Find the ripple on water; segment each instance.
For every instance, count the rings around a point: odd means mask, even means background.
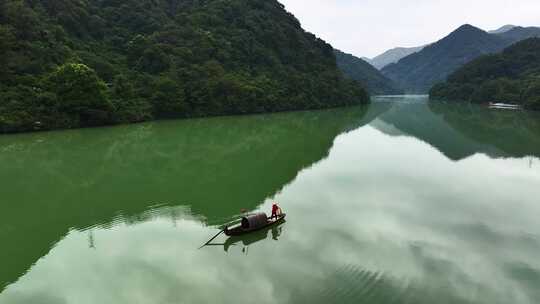
[[[194,215],[189,207],[184,205],[172,206],[162,203],[157,204],[152,204],[147,207],[145,211],[135,214],[126,214],[120,210],[113,218],[98,222],[82,227],[77,227],[77,231],[84,231],[96,229],[109,229],[117,226],[126,225],[134,225],[155,220],[161,218],[170,219],[173,223],[179,220],[189,219],[190,220],[195,220],[199,222],[205,222],[205,217]]]
[[[291,303],[339,303],[350,304],[366,303],[389,304],[397,303],[406,304],[461,303],[470,303],[470,301],[459,297],[452,293],[451,288],[435,288],[424,285],[405,279],[400,279],[381,272],[368,270],[356,265],[346,265],[329,273],[316,284],[308,290],[303,290],[293,294]]]

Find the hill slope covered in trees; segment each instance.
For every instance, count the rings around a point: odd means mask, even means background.
[[[139,121],[165,117],[186,117],[321,108],[367,102],[369,97],[355,82],[345,79],[337,67],[332,47],[301,28],[297,19],[275,0],[200,0],[8,0],[0,2],[0,53],[0,133],[42,129],[67,128]]]
[[[447,82],[438,84],[431,89],[430,94],[432,98],[469,101],[477,103],[492,102],[509,102],[521,104],[528,108],[540,110],[540,38],[531,38],[520,42],[506,49],[500,54],[482,56],[466,65],[449,76]]]
[[[533,37],[540,36],[540,28],[531,27],[527,28],[521,27],[516,27],[508,31],[497,34],[490,34],[480,29],[470,25],[463,25],[446,37],[437,42],[427,46],[422,50],[406,57],[402,59],[397,63],[389,65],[382,69],[382,73],[389,78],[393,80],[403,89],[409,93],[427,93],[434,84],[446,80],[447,76],[470,61],[482,55],[496,53],[501,51],[505,48],[518,41]]]
[[[338,50],[335,50],[337,64],[341,71],[348,77],[359,82],[363,87],[367,89],[368,93],[372,95],[391,95],[404,93],[397,88],[393,81],[381,74],[380,71],[367,62],[350,54],[344,53]]]

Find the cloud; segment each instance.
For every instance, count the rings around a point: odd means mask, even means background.
[[[373,57],[392,47],[401,46],[418,46],[437,41],[461,25],[468,23],[487,30],[495,29],[506,24],[513,24],[526,26],[539,25],[540,1],[536,0],[456,0],[452,1],[434,0],[417,0],[413,1],[391,0],[308,0],[280,0],[301,22],[304,28],[331,43],[334,47],[359,56]]]

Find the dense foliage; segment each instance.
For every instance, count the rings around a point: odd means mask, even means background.
[[[500,54],[483,56],[469,63],[449,76],[447,82],[435,85],[429,93],[432,98],[470,101],[475,103],[496,102],[505,102],[522,104],[528,108],[540,110],[540,38],[531,38],[518,43],[506,49]]]
[[[366,102],[369,96],[355,82],[345,79],[337,68],[332,46],[304,31],[298,21],[275,0],[64,0],[5,0],[0,3],[0,122],[0,132],[61,128],[138,121],[166,117],[186,117],[320,108]]]
[[[464,25],[459,28],[443,39],[426,47],[422,50],[406,57],[402,59],[397,63],[389,65],[382,69],[382,73],[389,78],[393,80],[403,89],[409,93],[427,93],[434,84],[444,81],[450,74],[467,63],[483,55],[497,53],[516,42],[533,37],[540,36],[540,28],[527,28],[517,27],[509,31],[498,34],[491,34],[470,25]]]
[[[388,95],[401,94],[404,92],[396,88],[394,82],[383,75],[382,75],[380,71],[367,62],[350,54],[344,53],[338,50],[335,50],[337,65],[346,76],[357,81],[372,95]]]

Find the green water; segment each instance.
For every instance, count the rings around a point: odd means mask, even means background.
[[[500,111],[462,104],[427,103],[425,97],[378,98],[370,106],[322,111],[161,122],[116,127],[4,136],[0,136],[0,304],[232,303],[540,303],[540,113]],[[277,200],[287,214],[287,223],[243,238],[218,237],[212,246],[198,248],[218,231],[216,227],[237,217],[241,209],[269,212],[272,200]]]

